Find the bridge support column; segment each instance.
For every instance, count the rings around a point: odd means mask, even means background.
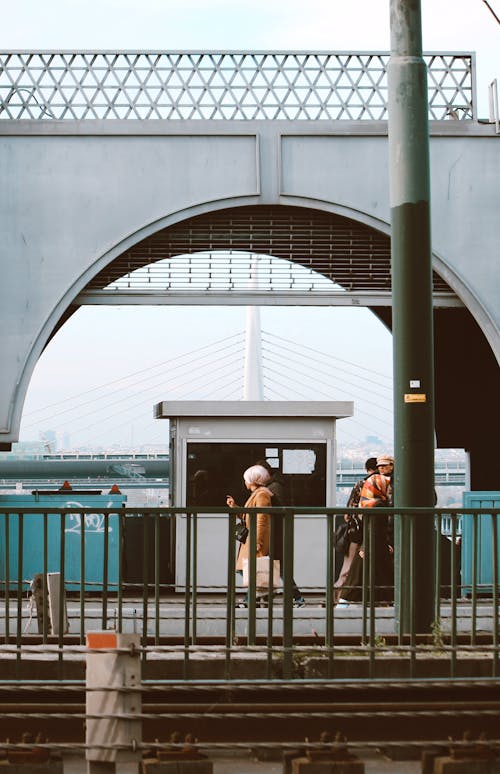
[[[407,507],[434,506],[434,395],[432,285],[430,222],[429,141],[426,67],[422,56],[420,0],[390,0],[391,24],[391,54],[389,66],[389,141],[392,238],[391,248],[393,309],[394,405],[395,429],[395,506]],[[434,532],[433,514],[417,514],[411,530],[408,517],[397,517],[395,555],[396,606],[401,632],[429,631],[433,619],[434,573],[432,565]]]

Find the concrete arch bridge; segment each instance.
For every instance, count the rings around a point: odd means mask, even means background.
[[[386,53],[200,52],[0,52],[1,290],[0,448],[7,449],[18,437],[23,402],[35,364],[50,338],[81,304],[284,304],[364,305],[391,326],[390,223],[388,184]],[[500,146],[494,123],[477,119],[474,56],[468,53],[428,54],[436,372],[436,438],[439,447],[463,447],[470,451],[472,489],[498,488],[497,454],[500,339],[500,284],[498,280]],[[258,283],[250,282],[257,265]]]

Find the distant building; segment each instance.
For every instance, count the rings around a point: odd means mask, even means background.
[[[45,447],[44,449],[45,453],[55,453],[57,450],[57,436],[56,431],[52,430],[45,430],[39,434],[40,439]]]

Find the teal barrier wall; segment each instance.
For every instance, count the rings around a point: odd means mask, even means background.
[[[65,585],[67,592],[80,590],[82,555],[82,520],[84,539],[85,590],[103,592],[105,534],[105,519],[102,509],[116,508],[117,513],[110,514],[107,522],[108,542],[107,558],[108,564],[107,590],[112,591],[117,589],[119,570],[119,511],[128,499],[122,494],[92,494],[70,491],[61,494],[47,494],[43,492],[29,495],[0,495],[0,582],[5,586],[8,581],[10,590],[16,588],[19,580],[29,584],[35,575],[44,572],[44,556],[46,552],[47,572],[61,572],[61,545],[62,519],[60,514],[50,513],[51,509],[69,507],[95,508],[95,512],[88,514],[71,513],[64,517],[64,565]],[[28,508],[39,507],[41,512],[22,516],[22,547],[20,556],[19,540],[20,536],[20,516],[15,512],[17,508]],[[44,552],[44,513],[47,513],[47,544]]]
[[[492,595],[493,586],[494,561],[498,563],[500,552],[500,536],[497,529],[496,547],[493,543],[493,517],[489,514],[479,514],[475,516],[464,513],[462,520],[462,596],[471,596],[474,583],[478,594]],[[463,492],[463,505],[472,509],[481,508],[500,508],[500,491],[495,491]]]

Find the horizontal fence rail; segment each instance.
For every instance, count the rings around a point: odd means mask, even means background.
[[[240,508],[115,508],[96,513],[96,508],[10,507],[0,515],[0,631],[3,668],[21,674],[30,647],[41,648],[46,659],[55,659],[64,676],[66,647],[84,644],[88,631],[103,630],[140,634],[145,658],[149,646],[157,650],[175,675],[192,677],[207,668],[203,650],[210,654],[211,675],[233,680],[244,674],[267,679],[382,677],[390,661],[396,659],[400,676],[422,676],[432,663],[442,676],[498,675],[499,511],[492,507],[457,509],[346,509],[364,516],[362,571],[357,583],[336,593],[334,583],[340,569],[334,546],[335,527],[344,516],[346,508],[270,508],[271,560],[279,553],[274,534],[281,519],[283,527],[283,558],[274,589],[260,588],[256,565],[256,510],[250,510],[248,579],[236,574],[237,545],[234,532]],[[399,631],[394,608],[394,577],[380,574],[380,528],[386,534],[392,518],[408,523],[411,543],[417,520],[426,515],[434,518],[434,541],[423,560],[436,565],[435,612],[432,632]],[[312,539],[307,551],[315,582],[295,587],[307,573],[302,544]],[[413,597],[419,593],[410,577]],[[349,606],[338,601],[348,596]]]
[[[186,120],[194,119],[239,120],[387,120],[387,67],[390,55],[386,52],[146,52],[107,51],[93,52],[6,51],[0,54],[0,119],[20,120],[147,119]],[[476,117],[474,101],[474,57],[469,52],[427,53],[424,57],[428,67],[429,118],[435,120],[470,120]]]

